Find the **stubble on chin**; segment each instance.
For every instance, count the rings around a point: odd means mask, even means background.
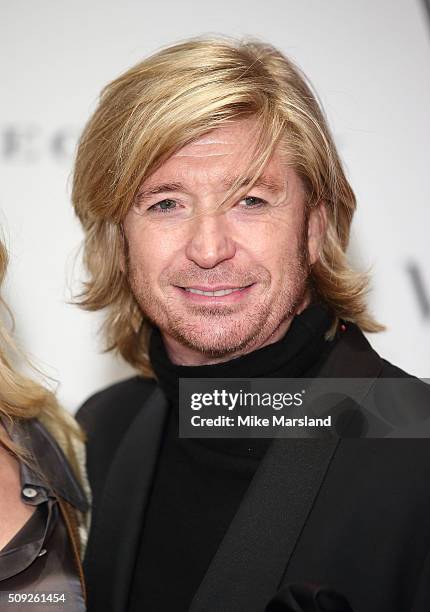
[[[303,303],[309,290],[308,283],[308,270],[301,261],[298,268],[294,270],[294,280],[289,287],[283,287],[275,300],[265,300],[267,293],[263,292],[250,305],[226,307],[227,306],[182,305],[178,308],[177,300],[169,297],[163,301],[151,297],[150,288],[137,283],[135,274],[130,276],[130,286],[146,318],[163,333],[172,338],[181,345],[213,359],[218,359],[251,351],[262,345],[282,326],[289,325],[294,315]]]

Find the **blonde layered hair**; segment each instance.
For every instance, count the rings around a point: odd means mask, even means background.
[[[355,322],[363,331],[374,332],[383,328],[369,314],[366,303],[368,277],[351,269],[346,257],[351,221],[356,205],[354,194],[346,178],[324,116],[305,78],[294,64],[272,46],[257,41],[238,41],[222,38],[196,38],[164,49],[131,68],[103,89],[98,107],[86,126],[79,142],[74,173],[72,198],[75,210],[85,230],[84,261],[89,276],[77,301],[87,310],[106,309],[105,330],[109,350],[115,349],[145,376],[154,376],[148,356],[149,323],[133,296],[120,263],[125,248],[122,223],[133,202],[140,184],[177,150],[205,133],[239,119],[253,117],[258,125],[252,162],[246,175],[258,178],[275,147],[280,143],[287,153],[289,162],[301,178],[307,194],[307,206],[312,207],[324,201],[327,208],[328,226],[319,261],[311,269],[311,279],[314,293],[330,306],[335,316],[332,335],[340,319]],[[220,205],[224,205],[242,183],[240,176]]]
[[[36,381],[21,373],[13,362],[26,360],[22,353],[18,349],[5,322],[8,317],[13,327],[13,318],[4,301],[0,299],[0,304],[2,311],[0,319],[0,417],[12,425],[16,419],[27,419],[36,418],[40,420],[55,438],[60,445],[80,480],[82,470],[80,452],[83,436],[77,424],[71,416],[59,406],[54,394]],[[19,447],[9,438],[4,429],[0,426],[0,443],[16,457],[30,464],[32,463],[32,458],[24,448]],[[0,240],[0,285],[3,281],[6,273],[8,261],[7,251]]]

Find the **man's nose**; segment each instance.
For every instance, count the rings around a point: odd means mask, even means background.
[[[215,212],[199,214],[196,218],[189,220],[189,237],[186,249],[186,256],[195,263],[203,268],[212,268],[225,259],[229,259],[234,256],[236,248],[235,243],[228,230],[228,224],[224,214]]]

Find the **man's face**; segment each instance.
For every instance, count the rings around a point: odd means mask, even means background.
[[[274,152],[257,184],[248,191],[244,188],[222,212],[215,210],[234,179],[246,173],[254,143],[254,121],[247,119],[215,130],[184,147],[171,157],[140,186],[138,195],[124,222],[124,230],[128,248],[127,271],[131,288],[145,315],[160,329],[172,359],[178,363],[208,363],[244,353],[279,339],[285,332],[295,314],[304,308],[308,300],[307,283],[310,265],[316,260],[324,225],[324,206],[319,206],[306,217],[304,190],[296,172],[288,166],[280,150]]]

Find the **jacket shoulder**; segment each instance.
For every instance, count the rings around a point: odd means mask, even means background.
[[[112,385],[96,393],[86,400],[76,413],[76,418],[86,435],[87,459],[88,476],[93,493],[94,502],[96,502],[112,460],[121,441],[142,406],[157,384],[155,379],[145,378],[141,376],[136,376]]]
[[[416,376],[412,374],[405,371],[399,367],[383,358],[381,358],[383,366],[381,373],[381,377],[388,378],[409,378],[419,380]]]
[[[416,399],[421,399],[425,401],[428,407],[430,407],[430,384],[423,379],[419,378],[414,375],[407,372],[384,359],[382,359],[383,367],[379,378],[392,379],[393,390],[396,390],[399,394],[402,400],[409,400],[408,405]]]
[[[100,429],[105,432],[107,428],[113,427],[126,428],[131,423],[142,403],[151,392],[156,384],[155,379],[134,376],[104,388],[87,399],[78,410],[75,417],[90,439]]]

